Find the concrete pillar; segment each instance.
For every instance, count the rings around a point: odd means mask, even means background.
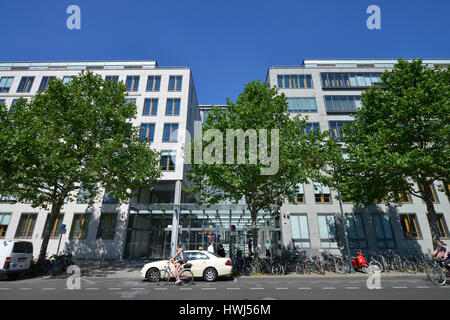
[[[181,201],[181,192],[182,182],[181,180],[177,180],[175,184],[174,205],[174,210],[172,222],[171,246],[171,256],[175,255],[176,250],[176,246],[178,242],[179,226],[180,205]]]

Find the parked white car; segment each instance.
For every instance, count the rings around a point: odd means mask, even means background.
[[[196,278],[202,277],[206,281],[211,282],[216,281],[218,277],[231,275],[232,269],[231,260],[228,258],[223,258],[211,252],[194,250],[192,251],[185,251],[188,259],[188,263],[192,265],[191,270]],[[141,278],[145,278],[151,281],[155,281],[160,275],[160,271],[166,267],[168,260],[162,260],[154,262],[148,263],[144,265],[140,272]],[[172,272],[175,272],[174,266],[171,265]]]
[[[33,253],[33,246],[31,242],[26,241],[12,240],[7,241],[0,241],[0,275],[5,275],[9,278],[13,278],[21,275],[29,270],[31,266],[32,257]]]

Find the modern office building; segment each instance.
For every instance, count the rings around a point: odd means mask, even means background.
[[[185,67],[160,67],[155,60],[142,61],[0,62],[0,102],[10,107],[21,97],[30,98],[47,87],[49,80],[57,77],[66,82],[83,70],[89,70],[111,81],[123,81],[126,86],[129,100],[136,103],[138,115],[132,122],[141,127],[142,137],[151,141],[154,148],[162,153],[160,165],[163,175],[153,186],[152,190],[143,189],[128,203],[119,205],[106,193],[90,208],[81,194],[76,195],[78,200],[64,205],[61,216],[52,228],[52,235],[48,248],[49,255],[55,253],[61,237],[61,250],[68,250],[79,258],[98,259],[102,257],[117,259],[155,259],[168,257],[177,241],[188,249],[205,248],[208,241],[223,242],[227,254],[238,249],[245,253],[250,233],[251,219],[244,203],[234,204],[224,203],[212,206],[201,206],[183,191],[190,186],[186,173],[189,167],[183,156],[183,150],[189,138],[193,137],[210,109],[211,105],[199,105],[191,70]],[[393,67],[395,60],[305,60],[301,66],[268,68],[266,80],[271,86],[278,86],[288,99],[289,113],[309,115],[308,131],[330,129],[336,138],[342,135],[340,129],[344,123],[351,121],[360,104],[360,95],[363,90],[380,82],[380,73]],[[263,213],[258,218],[260,246],[267,240],[271,241],[275,254],[282,245],[292,245],[301,248],[338,250],[343,240],[343,228],[339,227],[339,205],[335,193],[325,186],[307,184],[299,186],[299,190],[281,209],[281,216],[275,218]],[[350,203],[344,203],[350,244],[353,249],[376,250],[390,248],[412,248],[431,249],[430,233],[423,201],[410,195],[404,195],[405,203],[400,207],[387,207],[383,205],[354,212]],[[34,256],[38,255],[48,211],[32,207],[30,203],[16,203],[12,198],[0,197],[0,240],[27,239],[34,243]],[[435,185],[432,190],[436,198],[435,206],[440,218],[442,238],[449,238],[450,204],[446,195]],[[430,65],[450,65],[450,60],[423,60]],[[61,224],[67,225],[68,233],[60,234]]]
[[[65,83],[84,70],[89,70],[111,81],[123,81],[127,88],[128,100],[137,103],[137,117],[131,120],[134,125],[141,127],[142,137],[152,142],[153,148],[162,152],[160,165],[163,175],[152,187],[151,191],[144,189],[139,190],[138,195],[128,203],[120,205],[106,193],[90,208],[80,192],[77,196],[78,201],[64,204],[61,216],[52,227],[52,233],[48,248],[49,255],[56,253],[61,238],[60,252],[67,249],[79,258],[139,258],[154,259],[168,257],[178,241],[189,249],[206,247],[207,242],[213,240],[224,243],[225,248],[229,253],[230,241],[238,242],[238,246],[244,251],[246,230],[250,224],[250,215],[243,204],[235,205],[225,204],[209,207],[196,205],[194,200],[187,196],[183,190],[190,186],[185,174],[189,166],[184,163],[183,150],[187,140],[195,134],[194,124],[201,126],[202,120],[191,70],[185,67],[160,67],[155,60],[137,61],[6,62],[0,63],[0,102],[10,108],[21,97],[30,99],[38,92],[45,91],[50,79],[59,78]],[[28,239],[34,243],[34,256],[38,255],[48,211],[32,207],[30,203],[16,203],[14,199],[0,196],[0,239]],[[262,216],[259,221],[263,228],[274,222],[272,217]],[[60,234],[63,223],[69,232]],[[232,225],[236,226],[235,232],[229,231]]]
[[[396,60],[375,59],[371,60],[347,59],[343,60],[304,60],[300,66],[292,66],[272,67],[268,69],[266,80],[271,86],[276,86],[288,97],[289,113],[309,116],[307,131],[330,130],[333,137],[342,137],[341,127],[346,123],[353,121],[353,115],[361,105],[360,96],[365,89],[380,83],[380,75],[386,70],[392,70]],[[354,212],[352,203],[344,203],[343,208],[347,217],[346,222],[350,246],[354,250],[374,251],[388,249],[408,250],[419,249],[425,252],[432,249],[430,228],[426,215],[427,209],[423,200],[408,194],[403,194],[404,202],[402,206],[387,206],[382,204]],[[300,248],[335,250],[343,245],[344,236],[337,194],[326,186],[315,183],[299,186],[297,194],[292,195],[290,201],[284,204],[281,210],[280,225],[284,245],[290,244]],[[433,186],[432,191],[435,198],[435,209],[439,216],[441,238],[449,239],[448,223],[450,223],[450,200],[445,193],[438,190],[439,181]],[[437,65],[446,67],[450,66],[450,60],[434,60],[426,59],[422,61],[430,67]]]

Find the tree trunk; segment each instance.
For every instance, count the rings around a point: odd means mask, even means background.
[[[252,228],[253,246],[253,253],[255,257],[258,257],[259,250],[258,247],[258,231],[259,231],[257,227],[257,212],[255,213],[251,213],[252,221]]]
[[[57,201],[52,204],[51,212],[50,212],[48,221],[45,226],[44,228],[43,235],[43,240],[42,242],[37,264],[39,265],[46,259],[48,243],[50,238],[52,229],[64,203],[64,197],[60,197]]]
[[[438,218],[436,212],[434,208],[433,200],[433,196],[431,190],[431,186],[432,186],[431,182],[426,182],[421,184],[422,186],[424,196],[424,200],[426,204],[427,208],[427,216],[430,227],[431,235],[432,235],[433,249],[437,241],[440,240],[440,236]]]

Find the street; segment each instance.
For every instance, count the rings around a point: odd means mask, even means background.
[[[332,299],[356,300],[387,299],[443,299],[448,300],[450,296],[450,284],[441,287],[433,285],[424,274],[416,275],[400,275],[394,276],[381,274],[380,289],[367,289],[367,275],[334,275],[323,276],[273,277],[246,277],[220,280],[214,283],[208,283],[197,279],[191,287],[178,287],[172,282],[163,287],[144,281],[133,275],[119,278],[102,277],[81,277],[80,282],[80,289],[71,290],[67,286],[67,278],[38,278],[13,281],[0,280],[0,299],[4,300],[15,299],[73,300],[84,299],[93,300],[97,299],[116,300],[166,300],[170,299],[183,300],[296,300],[319,299],[323,300]]]

